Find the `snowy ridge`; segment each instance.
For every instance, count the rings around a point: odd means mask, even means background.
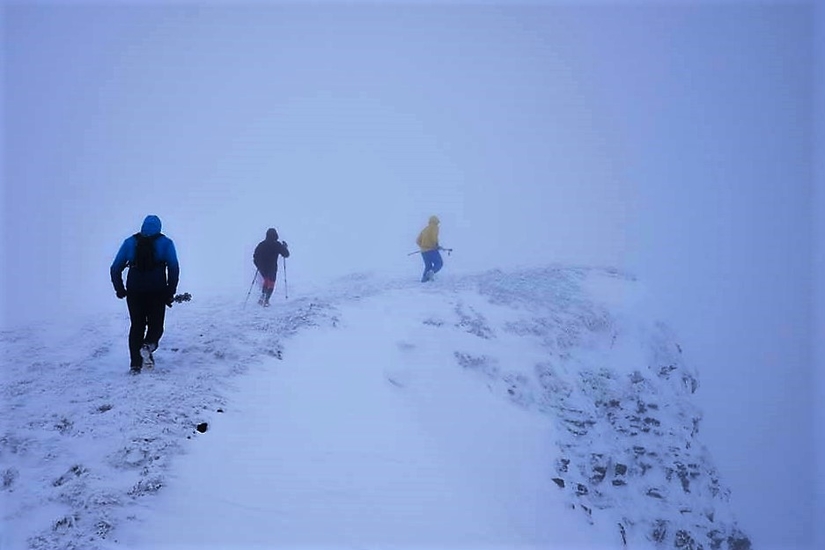
[[[3,548],[57,549],[62,548],[95,548],[115,530],[119,522],[133,518],[148,496],[164,488],[171,463],[185,451],[187,442],[197,434],[195,426],[208,421],[225,408],[232,378],[246,372],[260,357],[280,357],[283,339],[301,329],[335,321],[329,307],[305,300],[293,300],[278,317],[266,317],[253,310],[241,317],[238,304],[216,301],[202,309],[195,304],[176,306],[167,315],[167,333],[157,357],[164,357],[152,371],[136,377],[126,376],[128,320],[118,316],[103,320],[98,326],[89,323],[63,342],[49,342],[49,327],[11,331],[1,334],[7,363],[2,394],[4,423],[0,441],[3,487]],[[36,533],[18,532],[24,523],[38,526]]]
[[[560,454],[555,463],[555,483],[569,494],[570,505],[583,511],[588,521],[615,524],[620,544],[631,548],[650,545],[698,550],[702,548],[743,550],[751,547],[748,537],[738,529],[728,504],[729,491],[724,487],[708,453],[698,438],[701,415],[689,398],[698,388],[698,374],[683,361],[681,348],[666,325],[640,317],[632,279],[610,270],[572,269],[547,269],[509,275],[497,272],[459,282],[452,314],[424,322],[463,331],[493,344],[480,346],[490,352],[455,350],[455,363],[488,379],[492,390],[521,406],[552,415],[558,424]],[[547,354],[533,363],[501,353],[500,342],[513,335],[535,341]],[[492,306],[509,308],[506,313],[483,314]],[[489,303],[482,309],[473,288]]]
[[[343,312],[362,303],[381,303],[382,324],[402,326],[403,337],[392,343],[393,359],[378,367],[394,400],[425,396],[449,374],[462,373],[468,385],[486,385],[491,399],[504,401],[555,423],[556,456],[546,456],[547,482],[564,500],[581,526],[607,533],[611,548],[747,549],[751,542],[738,528],[727,501],[728,494],[699,438],[700,414],[690,402],[699,380],[666,327],[646,318],[633,278],[608,270],[558,267],[512,273],[492,272],[468,277],[445,277],[426,285],[359,274],[337,281],[315,296],[292,298],[266,310],[234,300],[198,299],[168,311],[166,332],[154,371],[127,377],[125,346],[128,321],[121,315],[83,326],[64,341],[51,341],[48,327],[20,329],[0,335],[8,359],[2,391],[4,424],[0,439],[3,510],[2,548],[123,548],[119,533],[144,517],[199,437],[197,425],[210,424],[243,397],[235,389],[239,375],[250,377],[289,356],[291,337],[317,329],[334,330],[349,320]]]
[[[518,289],[540,282],[549,287],[539,293],[552,298],[534,302],[547,306],[544,313],[505,324],[503,330],[540,339],[549,356],[534,366],[533,376],[492,371],[513,401],[555,415],[559,425],[561,455],[556,462],[556,483],[570,494],[570,503],[584,511],[590,521],[615,521],[624,545],[633,547],[650,542],[666,547],[684,548],[741,549],[750,548],[750,540],[739,530],[727,504],[729,493],[721,482],[709,454],[698,438],[701,415],[689,400],[698,387],[698,374],[683,362],[681,348],[666,325],[646,319],[633,319],[616,304],[593,300],[593,290],[615,292],[631,282],[618,274],[607,271],[566,270],[535,273],[519,278]],[[518,293],[506,277],[482,285],[488,295],[508,297]],[[490,362],[478,359],[473,366]]]

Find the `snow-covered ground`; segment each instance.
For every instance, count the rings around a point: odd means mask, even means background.
[[[315,292],[278,299],[268,310],[236,298],[198,296],[167,311],[166,331],[152,371],[129,377],[126,344],[128,317],[124,313],[75,325],[27,327],[2,333],[4,373],[0,461],[3,507],[1,549],[309,548],[651,548],[658,547],[747,549],[751,543],[737,528],[726,491],[697,435],[700,415],[690,402],[698,377],[683,361],[675,338],[646,314],[641,290],[632,278],[607,270],[551,267],[532,271],[441,277],[431,284],[358,273]]]

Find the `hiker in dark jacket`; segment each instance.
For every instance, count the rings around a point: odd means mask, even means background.
[[[143,366],[150,368],[154,365],[153,353],[157,348],[164,329],[165,307],[172,305],[179,279],[179,265],[173,241],[161,233],[161,221],[156,215],[149,215],[144,220],[140,231],[124,240],[110,268],[111,280],[118,298],[126,298],[131,324],[129,335],[129,348],[132,374],[138,374]],[[125,287],[122,278],[122,271],[129,267]]]
[[[279,255],[287,259],[290,255],[286,242],[278,242],[278,232],[273,228],[269,228],[266,233],[266,238],[257,245],[253,254],[253,262],[263,279],[262,292],[257,304],[267,307],[270,305],[270,298],[274,291],[277,274]]]

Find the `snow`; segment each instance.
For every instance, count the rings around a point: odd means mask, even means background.
[[[644,380],[650,403],[671,389],[680,401],[660,404],[674,417],[670,429],[644,440],[624,437],[603,418],[585,416],[603,401],[588,398],[594,387],[605,395],[654,363],[666,329],[644,318],[643,294],[632,278],[608,270],[553,267],[525,272],[443,276],[431,283],[359,273],[309,292],[277,300],[267,310],[238,298],[198,296],[169,310],[154,370],[128,376],[127,313],[99,316],[74,326],[31,326],[1,333],[6,360],[0,457],[3,480],[2,549],[372,548],[622,548],[620,523],[636,548],[653,547],[642,526],[648,519],[661,518],[678,527],[692,508],[735,523],[723,500],[703,489],[683,494],[651,462],[652,474],[633,480],[630,440],[655,454],[656,445],[691,442],[695,434],[681,434],[680,418],[693,411],[685,386],[693,372],[683,364],[672,367],[681,377]],[[595,455],[618,458],[609,468],[629,465],[628,482],[601,489],[585,476]],[[701,450],[702,462],[691,475],[702,482],[702,467],[713,471],[709,454]],[[662,498],[646,495],[653,480]],[[587,429],[569,432],[581,417]],[[570,491],[590,484],[588,496]]]

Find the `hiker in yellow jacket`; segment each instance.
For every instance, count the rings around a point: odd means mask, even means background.
[[[438,217],[434,215],[429,218],[429,223],[419,234],[416,242],[420,249],[424,264],[424,272],[422,276],[421,282],[425,282],[433,280],[434,276],[443,266],[443,260],[440,253],[441,248],[439,244],[439,225],[440,221]]]

